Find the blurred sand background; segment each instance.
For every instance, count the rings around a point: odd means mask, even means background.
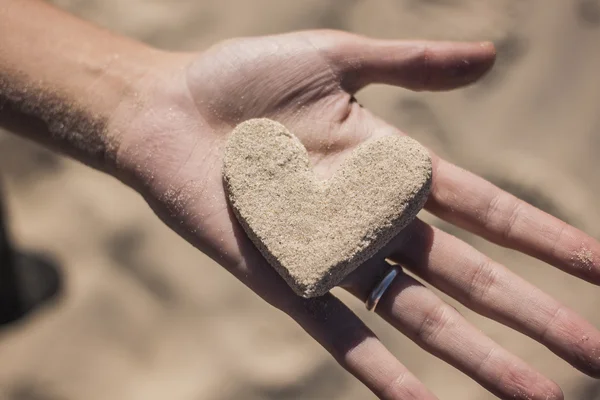
[[[286,316],[265,304],[229,275],[162,225],[138,195],[110,178],[9,135],[0,132],[0,168],[13,234],[20,247],[51,253],[62,264],[66,288],[58,302],[42,308],[20,323],[0,330],[0,400],[141,399],[214,400],[237,399],[370,399],[373,395],[338,366],[332,359]],[[383,38],[492,39],[498,47],[498,62],[492,73],[478,85],[448,94],[418,94],[388,87],[371,87],[358,96],[362,103],[451,160],[478,173],[549,212],[600,238],[600,211],[598,207],[600,157],[600,1],[594,0],[177,0],[55,0],[57,4],[85,18],[163,48],[199,50],[218,40],[241,35],[256,35],[311,28],[338,28]],[[374,316],[366,313],[362,304],[339,292],[376,332],[388,347],[442,399],[487,399],[494,398],[469,379],[423,351]],[[600,290],[531,259],[500,248],[425,216],[521,274],[600,326]],[[562,385],[568,399],[600,399],[600,387],[533,341],[460,307],[467,317],[498,342]]]

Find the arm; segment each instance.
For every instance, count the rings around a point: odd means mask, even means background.
[[[159,66],[159,52],[138,42],[111,33],[80,20],[41,1],[29,0],[0,0],[0,125],[13,131],[66,153],[85,163],[107,171],[112,168],[121,133],[113,123],[120,106],[135,98],[140,80]]]

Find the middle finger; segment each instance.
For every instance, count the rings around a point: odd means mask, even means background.
[[[524,362],[504,349],[472,325],[456,310],[410,276],[400,273],[382,297],[376,308],[377,313],[421,347],[465,373],[491,392],[504,399],[563,399],[562,392],[557,385],[540,374]],[[369,292],[381,277],[380,272],[386,272],[390,266],[381,262],[382,269],[375,266],[359,269],[349,276],[346,289],[364,301]]]
[[[392,259],[404,263],[419,276],[476,312],[509,326],[531,337],[544,345],[572,365],[588,375],[596,377],[600,376],[600,332],[580,316],[500,264],[490,259],[459,239],[419,220],[415,220],[408,228],[409,232],[402,244],[393,252]]]

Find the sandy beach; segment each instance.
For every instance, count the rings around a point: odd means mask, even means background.
[[[112,178],[0,131],[0,174],[14,238],[20,247],[50,254],[61,264],[65,288],[60,298],[17,324],[0,330],[0,400],[201,399],[211,400],[326,399],[370,399],[374,396],[340,367],[288,317],[266,304],[240,283],[162,224],[139,195]],[[165,49],[199,51],[220,40],[236,36],[269,34],[301,29],[334,28],[382,38],[413,38],[455,40],[492,40],[498,48],[498,61],[492,72],[478,84],[452,93],[419,93],[383,86],[370,87],[358,94],[358,101],[452,162],[480,174],[506,190],[600,239],[599,180],[600,157],[600,2],[596,0],[457,0],[453,1],[333,0],[328,1],[226,0],[54,0],[56,4],[108,28]],[[575,310],[600,328],[600,289],[554,269],[538,261],[491,244],[423,213],[423,219],[465,240]],[[491,399],[495,398],[467,377],[417,347],[348,294],[335,290],[369,325],[397,357],[441,399]],[[600,384],[573,369],[538,343],[448,300],[482,331],[562,386],[568,400],[600,400]]]

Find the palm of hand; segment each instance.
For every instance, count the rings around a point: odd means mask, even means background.
[[[305,32],[271,37],[242,39],[222,43],[190,61],[188,55],[177,59],[177,68],[161,83],[154,86],[150,102],[131,125],[138,138],[122,145],[120,156],[134,166],[135,183],[159,216],[182,236],[220,263],[266,300],[290,315],[346,368],[381,397],[409,399],[435,398],[394,358],[357,317],[331,294],[310,301],[295,296],[279,276],[268,266],[243,233],[228,208],[221,177],[222,156],[228,134],[238,122],[262,116],[279,121],[299,137],[307,149],[317,174],[327,178],[357,145],[376,136],[401,133],[355,103],[352,93],[369,83],[387,83],[414,89],[442,90],[462,86],[479,78],[493,63],[493,49],[490,45],[375,41],[337,32]],[[343,285],[362,300],[385,271],[384,256],[397,260],[432,284],[477,311],[532,336],[578,368],[591,375],[600,375],[600,333],[570,310],[457,239],[417,220],[375,258],[349,276]],[[588,236],[524,203],[479,178],[434,157],[434,187],[427,208],[438,216],[498,243],[536,256],[562,269],[596,283],[600,282],[600,245]],[[407,275],[399,276],[379,304],[377,312],[420,345],[466,373],[502,398],[561,398],[560,388],[471,326],[457,312]],[[581,244],[595,256],[585,268],[573,261],[572,252]],[[531,308],[518,307],[522,298],[528,298]]]
[[[219,44],[193,60],[185,71],[185,88],[175,94],[178,103],[190,109],[173,111],[172,104],[169,110],[178,114],[161,127],[162,132],[178,132],[176,139],[168,133],[162,134],[155,151],[149,151],[143,165],[161,166],[160,171],[156,168],[143,179],[151,194],[149,200],[157,212],[168,224],[187,237],[191,234],[200,238],[192,239],[206,252],[228,266],[236,265],[243,261],[243,249],[251,246],[237,226],[233,215],[229,212],[221,178],[222,157],[227,135],[238,123],[251,118],[266,117],[281,122],[299,137],[307,149],[317,174],[327,178],[348,152],[364,141],[377,135],[395,133],[394,129],[377,119],[355,102],[351,94],[346,91],[340,78],[340,72],[333,69],[325,49],[316,48],[319,39],[335,33],[316,34],[300,33],[272,37],[240,39]],[[169,154],[164,154],[165,142],[174,148]],[[268,296],[273,289],[269,286],[263,295]],[[145,119],[144,130],[157,128],[147,128],[149,120]],[[349,40],[344,34],[341,40]]]

